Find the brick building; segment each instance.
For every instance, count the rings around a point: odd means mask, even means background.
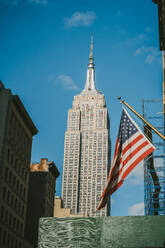
[[[35,126],[21,101],[19,96],[12,94],[11,90],[5,88],[0,80],[0,248],[23,248],[23,242],[25,226],[25,222],[27,203],[27,197],[29,178],[29,168],[31,157],[32,137],[38,132]]]
[[[50,162],[46,159],[42,159],[41,158],[40,163],[37,163],[31,164],[30,169],[29,187],[28,196],[27,213],[26,217],[25,238],[24,248],[28,248],[32,247],[35,248],[37,247],[38,233],[39,218],[42,217],[53,217],[54,211],[54,200],[55,192],[56,180],[60,173],[59,172],[54,162]]]

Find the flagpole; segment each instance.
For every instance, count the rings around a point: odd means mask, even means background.
[[[156,133],[163,139],[165,140],[165,136],[163,135],[153,126],[140,115],[126,102],[122,99],[120,98],[122,97],[118,97],[119,101],[120,99],[120,104],[124,103],[122,104],[124,104],[136,115],[144,122]]]

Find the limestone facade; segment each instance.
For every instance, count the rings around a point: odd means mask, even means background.
[[[106,183],[110,165],[110,149],[109,126],[109,118],[104,96],[100,91],[96,90],[94,82],[93,44],[91,41],[91,50],[87,72],[87,80],[83,91],[78,95],[74,97],[72,108],[68,110],[67,130],[65,134],[64,154],[63,171],[62,197],[64,205],[64,208],[70,208],[73,214],[78,214],[77,213],[90,216],[105,216],[109,215],[109,210],[110,204],[108,203],[106,207],[96,213],[96,208]]]
[[[63,208],[62,200],[61,197],[55,197],[54,202],[54,216],[55,218],[59,218],[74,217],[84,217],[84,215],[77,214],[73,214],[71,213],[71,209],[69,208]]]

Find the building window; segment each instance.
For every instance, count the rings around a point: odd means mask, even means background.
[[[23,216],[24,214],[24,206],[22,205],[21,215]]]
[[[2,206],[1,209],[1,218],[3,221],[4,217],[4,206]]]
[[[25,173],[25,182],[27,182],[27,180],[28,176],[27,178],[28,173],[26,171]]]
[[[7,156],[7,160],[9,163],[10,159],[10,149],[8,147]]]
[[[7,196],[7,202],[10,202],[10,191],[8,189]]]
[[[6,230],[4,230],[3,235],[3,243],[6,244],[6,237],[7,233]]]
[[[16,229],[18,232],[18,234],[20,230],[19,229],[20,225],[19,224],[19,220],[17,220],[17,225]]]
[[[12,172],[10,170],[9,175],[9,183],[12,184]]]
[[[7,182],[8,178],[8,171],[9,173],[8,168],[7,166],[5,169],[5,179]]]
[[[15,229],[16,218],[14,216],[13,219],[13,229]]]
[[[4,187],[3,190],[3,200],[7,199],[6,198],[6,187]]]
[[[2,240],[2,228],[0,226],[0,244]]]
[[[15,169],[17,168],[18,160],[16,158],[15,161],[14,165]]]
[[[12,152],[11,159],[11,164],[14,165],[14,156]]]
[[[17,209],[17,197],[15,200],[15,209]]]
[[[6,210],[5,213],[5,222],[8,223],[8,210]]]
[[[15,248],[18,247],[17,244],[18,242],[16,238],[15,243]]]
[[[9,217],[9,226],[12,227],[12,223],[13,217],[12,219],[12,214],[10,212]]]
[[[14,248],[14,237],[11,237],[11,248]]]

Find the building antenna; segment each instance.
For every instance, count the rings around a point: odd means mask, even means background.
[[[89,57],[90,61],[89,62],[93,64],[93,33],[91,33],[91,38],[90,51],[90,56]]]

